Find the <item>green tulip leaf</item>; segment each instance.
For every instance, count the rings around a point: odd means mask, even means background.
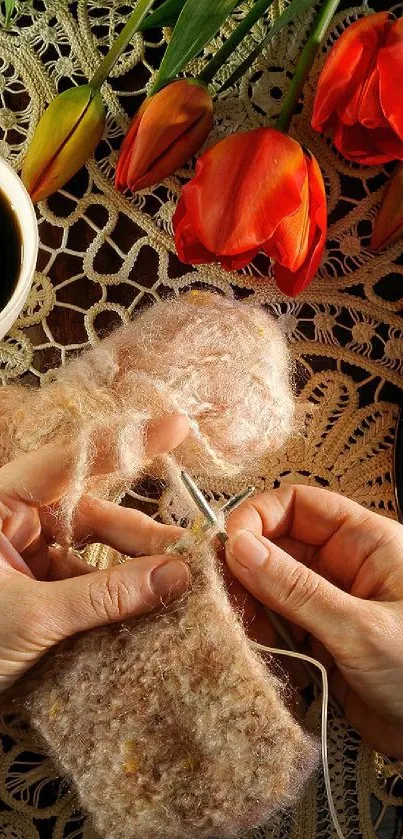
[[[172,36],[159,69],[152,91],[154,93],[170,81],[174,79],[193,58],[200,53],[204,46],[213,38],[234,8],[240,0],[186,0],[173,32]]]
[[[6,28],[9,24],[15,7],[15,0],[4,0],[5,12],[5,22]]]
[[[166,0],[158,6],[158,8],[147,16],[140,26],[138,31],[146,31],[153,28],[169,27],[173,27],[176,23],[186,0]]]
[[[254,25],[267,11],[275,0],[255,0],[255,2],[248,12],[231,34],[224,42],[221,47],[208,63],[198,77],[204,84],[208,85],[216,74],[245,37],[250,31]]]
[[[150,9],[153,4],[154,0],[138,0],[137,4],[128,19],[124,27],[114,42],[110,50],[102,61],[94,75],[90,81],[90,84],[94,91],[99,90],[120,57],[141,25]]]
[[[233,72],[219,89],[218,93],[221,93],[236,83],[248,70],[263,50],[279,32],[282,28],[292,22],[298,16],[304,13],[311,7],[315,5],[316,0],[292,0],[283,13],[277,18],[267,34],[264,38],[240,64]]]

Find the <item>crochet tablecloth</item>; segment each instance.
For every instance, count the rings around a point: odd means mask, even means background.
[[[0,376],[4,385],[20,378],[34,385],[44,382],[77,351],[98,341],[110,328],[130,319],[138,308],[191,287],[207,286],[223,294],[263,303],[278,319],[291,344],[297,364],[299,392],[316,405],[306,440],[298,439],[288,447],[286,459],[274,457],[270,474],[249,476],[259,490],[286,481],[305,482],[334,489],[385,515],[395,516],[391,468],[397,405],[401,399],[403,356],[403,259],[399,243],[376,257],[368,250],[372,223],[386,177],[385,169],[357,167],[339,158],[329,141],[312,132],[309,121],[313,95],[323,58],[321,53],[306,85],[302,107],[291,130],[318,156],[324,175],[329,199],[330,227],[323,264],[311,286],[294,301],[281,295],[272,282],[268,261],[259,258],[252,269],[230,275],[215,265],[196,269],[178,262],[171,235],[171,220],[181,186],[192,171],[186,168],[157,188],[132,197],[114,192],[113,177],[118,149],[128,121],[144,95],[170,33],[162,31],[136,36],[102,91],[108,112],[107,129],[94,157],[63,191],[38,206],[40,252],[33,288],[21,317],[0,345]],[[43,109],[58,91],[89,78],[131,9],[123,0],[80,0],[71,3],[48,0],[20,0],[11,30],[0,30],[0,152],[18,170]],[[7,718],[0,723],[0,837],[10,839],[89,839],[93,831],[79,810],[74,795],[37,742],[36,737],[21,720]],[[329,735],[331,780],[344,837],[402,837],[403,767],[371,752],[343,720],[331,715]],[[286,29],[266,51],[236,89],[217,99],[212,141],[231,131],[271,124],[278,113],[301,43],[312,21],[313,11]],[[255,836],[295,839],[329,839],[334,835],[321,780],[313,781],[298,809],[272,829],[261,829]],[[333,22],[326,49],[349,22],[368,11],[363,7],[340,12]],[[205,54],[215,50],[249,6],[243,1]],[[268,21],[257,24],[236,59],[264,36]],[[158,513],[158,499],[145,497],[141,500],[153,516]],[[204,489],[224,493],[240,487],[214,483]],[[308,712],[313,722],[319,717],[317,697]],[[277,14],[284,0],[277,0],[272,14]],[[194,72],[204,63],[202,59],[193,63]],[[164,504],[163,516],[169,516],[169,504]]]

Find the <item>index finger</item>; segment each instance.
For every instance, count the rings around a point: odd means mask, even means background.
[[[379,515],[370,512],[357,503],[325,489],[301,485],[287,485],[249,499],[228,517],[228,532],[243,529],[251,530],[258,535],[263,535],[272,540],[287,536],[308,544],[319,546],[324,545],[346,520],[350,518],[356,525],[372,516],[379,521]]]
[[[248,500],[229,517],[227,527],[229,534],[239,530],[248,530],[259,536],[263,535],[273,541],[287,537],[299,544],[312,546],[317,550],[304,552],[309,564],[316,571],[331,575],[334,580],[345,587],[350,587],[367,558],[388,544],[397,534],[397,523],[369,511],[357,503],[325,489],[301,485],[287,485]]]
[[[68,486],[72,476],[76,454],[75,443],[64,445],[49,444],[36,451],[30,452],[17,458],[0,469],[0,494],[40,507],[51,505],[61,498]],[[188,433],[188,421],[183,415],[174,415],[151,422],[148,427],[145,447],[147,458],[152,458],[174,449],[181,443]],[[112,470],[105,447],[102,447],[103,456],[95,465],[92,475],[105,473]]]

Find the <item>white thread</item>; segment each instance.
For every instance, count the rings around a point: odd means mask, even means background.
[[[331,816],[335,830],[339,839],[345,839],[337,815],[332,793],[328,765],[328,754],[327,733],[328,711],[329,693],[327,673],[325,668],[320,662],[313,658],[304,654],[287,650],[272,648],[252,641],[250,645],[255,649],[277,655],[282,655],[303,660],[316,667],[321,671],[323,688],[322,697],[321,730],[321,749],[323,770],[326,792]]]

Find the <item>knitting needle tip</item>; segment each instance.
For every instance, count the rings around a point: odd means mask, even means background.
[[[198,509],[204,516],[208,523],[213,526],[218,526],[219,522],[214,510],[211,508],[203,494],[191,477],[183,469],[180,474],[183,482]],[[217,536],[223,545],[225,544],[228,538],[227,534],[223,530],[219,530]]]
[[[254,486],[249,486],[233,496],[225,503],[221,509],[221,513],[227,513],[231,512],[241,505],[246,499],[250,497],[254,494],[256,490]]]

